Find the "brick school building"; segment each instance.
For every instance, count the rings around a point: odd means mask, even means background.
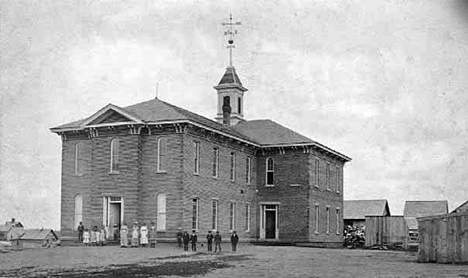
[[[338,152],[270,120],[245,120],[243,112],[243,97],[247,90],[242,84],[234,68],[228,66],[217,87],[218,109],[215,121],[158,99],[154,99],[125,107],[110,104],[84,119],[52,128],[62,139],[61,216],[61,235],[74,236],[80,220],[88,229],[95,225],[111,227],[134,223],[155,221],[159,238],[173,238],[179,227],[189,231],[193,229],[204,234],[209,230],[219,230],[225,237],[233,230],[237,231],[241,239],[293,242],[300,242],[325,245],[341,245],[343,216],[343,166],[350,158]]]

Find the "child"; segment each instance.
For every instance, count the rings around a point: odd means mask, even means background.
[[[96,238],[96,246],[100,246],[101,244],[101,235],[100,231],[96,225],[95,227],[94,230],[95,228]]]
[[[140,242],[143,247],[146,247],[148,243],[148,226],[147,228],[146,223],[142,223],[144,224],[140,227]]]
[[[106,244],[106,235],[107,235],[105,227],[104,226],[101,228],[100,235],[100,242],[101,246],[107,245]]]
[[[87,228],[86,228],[83,233],[83,243],[86,245],[84,246],[88,246],[90,242],[90,234]]]
[[[138,247],[139,243],[139,233],[138,224],[136,221],[133,226],[132,235],[131,247]]]
[[[90,233],[90,244],[91,246],[95,246],[97,242],[97,238],[96,235],[97,237],[96,232],[97,228],[96,225]]]
[[[151,221],[151,226],[149,232],[149,237],[150,247],[154,248],[157,242],[156,241],[157,231],[155,225],[154,226],[155,222],[153,221]]]

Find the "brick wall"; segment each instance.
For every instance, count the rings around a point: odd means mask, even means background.
[[[255,228],[258,221],[256,219],[255,194],[256,174],[256,158],[252,149],[240,145],[234,142],[229,142],[222,138],[217,138],[210,136],[206,136],[195,131],[192,131],[184,136],[184,167],[183,182],[184,186],[183,193],[183,219],[182,228],[186,230],[191,230],[192,226],[192,200],[196,197],[199,201],[199,229],[200,233],[205,234],[212,228],[212,199],[218,200],[218,229],[223,236],[226,237],[230,234],[230,202],[236,202],[235,224],[235,228],[241,239],[252,238],[256,237]],[[219,165],[218,177],[214,178],[212,174],[213,148],[216,147],[219,149]],[[194,142],[199,142],[200,146],[200,151],[199,174],[194,173],[195,164],[194,157]],[[236,171],[235,180],[231,182],[230,175],[230,152],[236,153]],[[251,181],[250,185],[246,185],[246,160],[247,156],[251,157]],[[245,226],[245,206],[250,203],[250,231],[246,233]]]
[[[320,242],[341,244],[342,240],[343,218],[343,163],[329,157],[322,153],[314,152],[309,155],[310,174],[309,213],[309,240],[312,242]],[[327,162],[330,166],[331,178],[329,189],[327,188],[326,169]],[[316,184],[315,165],[316,158],[319,162],[319,183]],[[318,224],[318,230],[316,230],[316,220],[317,222],[316,211],[317,207],[319,211]],[[329,229],[327,234],[327,207],[329,210]],[[338,228],[337,225],[337,216],[338,218]],[[335,174],[338,170],[338,176]],[[336,214],[338,208],[339,214]]]
[[[308,155],[291,151],[284,154],[279,154],[278,152],[262,154],[258,154],[258,178],[259,202],[279,202],[279,215],[278,219],[279,225],[279,240],[290,241],[306,241],[308,232]],[[274,186],[270,187],[266,187],[266,161],[270,156],[274,161]]]

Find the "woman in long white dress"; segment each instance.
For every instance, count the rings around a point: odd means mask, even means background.
[[[138,224],[136,221],[133,226],[132,234],[131,247],[138,247],[139,245],[139,231]]]
[[[126,224],[127,223],[123,223],[123,224],[120,229],[120,244],[122,248],[123,248],[127,247],[128,243],[128,228]]]
[[[148,226],[147,228],[146,223],[142,223],[144,224],[140,227],[140,244],[144,247],[146,247],[148,243]]]

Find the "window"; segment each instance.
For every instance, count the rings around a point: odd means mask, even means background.
[[[218,178],[218,173],[219,165],[218,167],[219,161],[219,149],[217,148],[213,148],[212,168],[212,176],[216,178]]]
[[[315,206],[315,233],[319,233],[319,206],[317,203]]]
[[[340,234],[341,233],[340,228],[340,210],[338,207],[336,210],[336,234]]]
[[[75,147],[75,173],[76,175],[80,175],[83,174],[83,153],[83,143],[79,142],[81,143],[77,143]]]
[[[158,148],[157,163],[157,172],[165,172],[167,157],[167,143],[166,145],[167,139],[165,138],[159,138],[157,148]]]
[[[230,230],[235,230],[235,213],[236,203],[230,203]]]
[[[113,172],[118,172],[119,170],[119,160],[120,144],[118,139],[113,139],[111,142],[111,167],[110,171]]]
[[[199,206],[199,199],[195,198],[193,199],[192,200],[192,229],[194,230],[198,230],[198,224]]]
[[[75,198],[75,206],[74,225],[74,230],[77,230],[77,228],[80,222],[82,222],[82,213],[83,203],[82,196],[80,195],[76,195]]]
[[[218,228],[218,200],[212,200],[212,228],[213,230],[217,230]]]
[[[266,163],[266,186],[274,186],[274,162],[272,158],[267,158]]]
[[[200,149],[200,143],[198,142],[194,142],[194,174],[198,174],[199,172],[199,167]]]
[[[230,177],[231,181],[234,181],[235,179],[235,170],[236,170],[235,168],[236,164],[235,166],[236,160],[235,154],[236,153],[232,152],[230,154],[230,160],[231,164],[230,169]]]
[[[250,231],[250,204],[246,204],[245,209],[245,231]]]
[[[330,190],[330,165],[328,162],[326,165],[326,186],[327,190]]]
[[[242,109],[241,106],[242,108],[241,104],[242,106],[242,101],[240,97],[238,97],[238,114],[242,114]]]
[[[340,167],[338,166],[336,166],[335,180],[336,192],[339,193],[340,191],[340,182],[341,184],[340,177]]]
[[[317,157],[315,160],[315,186],[318,187],[319,187],[319,160]]]
[[[166,230],[166,195],[164,194],[159,194],[157,198],[157,230]]]
[[[246,183],[248,186],[251,182],[251,159],[252,158],[248,157],[246,159]]]
[[[326,233],[329,234],[330,232],[330,209],[327,205],[326,210]]]

